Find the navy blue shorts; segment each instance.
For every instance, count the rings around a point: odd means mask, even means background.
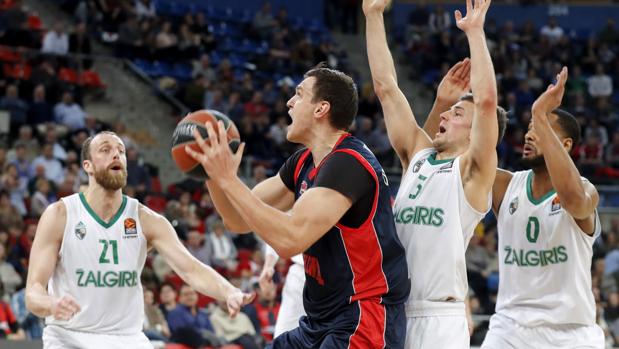
[[[356,301],[344,308],[342,312],[331,320],[311,319],[306,316],[301,318],[299,327],[277,337],[272,344],[272,349],[302,349],[309,348],[332,349],[342,348],[359,349],[404,349],[406,330],[406,318],[403,304],[397,305],[383,305],[371,300]]]

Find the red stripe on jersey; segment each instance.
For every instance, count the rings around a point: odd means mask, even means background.
[[[295,167],[294,178],[294,183],[295,187],[296,187],[298,180],[299,175],[305,161],[310,153],[310,149],[307,149],[299,158]]]
[[[385,341],[384,336],[386,325],[386,311],[384,306],[375,300],[365,300],[363,301],[359,301],[360,309],[360,319],[356,329],[349,341],[348,349],[381,349],[385,348]]]
[[[375,182],[375,193],[371,211],[366,220],[360,227],[356,228],[347,227],[339,223],[335,226],[340,229],[343,242],[353,275],[353,286],[354,294],[351,298],[350,302],[362,299],[379,298],[388,292],[388,287],[386,277],[382,268],[383,257],[382,248],[379,242],[378,236],[373,223],[373,219],[375,215],[378,201],[380,184],[373,168],[365,158],[357,152],[351,149],[343,149],[337,151],[347,153],[353,156],[366,168],[373,178]]]

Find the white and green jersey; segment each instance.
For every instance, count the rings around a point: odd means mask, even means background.
[[[562,208],[560,200],[554,189],[537,200],[532,197],[532,171],[523,171],[514,173],[501,204],[498,217],[498,246],[500,279],[496,312],[510,318],[523,326],[571,324],[594,325],[596,309],[592,290],[591,271],[592,255],[592,244],[601,231],[599,219],[596,212],[594,235],[590,237],[580,229],[571,215]]]
[[[465,196],[460,173],[460,157],[447,160],[436,160],[436,150],[430,148],[418,152],[412,160],[400,186],[395,202],[394,211],[397,233],[406,251],[408,265],[412,283],[411,292],[406,306],[407,316],[464,314],[464,302],[468,288],[465,258],[465,251],[477,224],[484,216],[486,212],[479,212],[470,206]],[[491,199],[491,193],[487,193],[489,210]]]
[[[60,326],[70,330],[119,335],[137,334],[142,331],[144,313],[143,294],[140,278],[147,254],[147,242],[142,232],[138,214],[138,201],[124,196],[119,210],[107,224],[101,220],[88,204],[81,192],[62,199],[66,207],[67,218],[57,264],[48,285],[48,293],[58,298],[68,294],[75,298],[81,309],[70,321],[60,321],[47,316],[46,323]]]

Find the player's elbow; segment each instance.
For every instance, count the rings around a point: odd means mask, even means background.
[[[395,95],[398,91],[398,86],[396,82],[391,79],[373,79],[374,91],[379,100],[383,101]]]
[[[586,194],[573,191],[573,192],[562,194],[561,200],[565,210],[574,218],[580,220],[588,218],[592,214],[594,210],[594,206],[590,202],[590,198]]]

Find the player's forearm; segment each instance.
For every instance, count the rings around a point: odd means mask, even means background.
[[[51,315],[53,302],[52,297],[48,295],[44,287],[40,283],[36,283],[32,285],[27,285],[25,295],[25,301],[27,309],[34,314],[39,317],[46,317]]]
[[[497,96],[497,90],[495,72],[489,51],[486,42],[486,38],[483,30],[474,30],[466,33],[469,45],[471,57],[471,61],[470,84],[476,105],[490,111],[496,110],[498,97]],[[496,118],[495,114],[487,114],[491,115]]]
[[[544,160],[554,188],[561,199],[562,203],[575,218],[584,218],[592,213],[593,208],[589,208],[591,199],[586,192],[579,172],[568,153],[563,147],[562,143],[552,129],[550,124],[547,120],[534,123],[535,131],[539,139],[538,144],[544,154]]]
[[[265,257],[264,266],[263,264],[263,269],[273,269],[278,260],[278,256],[273,254],[266,254]]]
[[[366,34],[368,57],[374,88],[379,99],[384,98],[398,89],[397,82],[397,77],[394,62],[387,43],[383,16],[382,12],[373,12],[366,15]]]
[[[251,230],[234,207],[230,202],[221,188],[211,180],[207,180],[206,182],[210,195],[217,210],[223,220],[225,226],[228,231],[236,233],[245,233]]]
[[[257,234],[267,243],[283,258],[288,258],[300,252],[297,247],[299,245],[295,231],[290,214],[282,212],[264,203],[249,190],[241,181],[237,176],[234,179],[226,182],[226,196],[253,232]]]
[[[196,260],[195,260],[191,271],[183,277],[185,282],[198,292],[218,300],[226,301],[227,295],[237,289],[232,284],[210,266],[203,264]]]

